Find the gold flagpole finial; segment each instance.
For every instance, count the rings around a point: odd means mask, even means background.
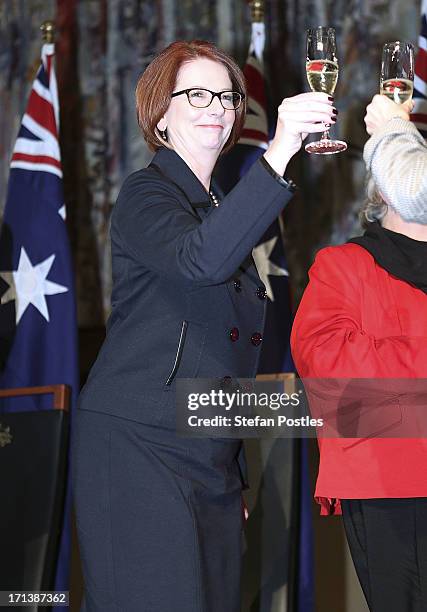
[[[259,22],[263,22],[264,20],[264,0],[251,0],[251,12],[252,22],[254,23]]]
[[[55,23],[50,20],[46,20],[48,21],[44,21],[40,27],[42,34],[44,42],[49,44],[54,43],[55,33]]]

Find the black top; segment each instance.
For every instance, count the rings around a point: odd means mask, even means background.
[[[405,235],[386,229],[378,222],[372,222],[363,236],[350,239],[349,242],[357,244],[369,251],[379,265],[395,277],[405,281],[427,293],[427,242],[413,239]]]

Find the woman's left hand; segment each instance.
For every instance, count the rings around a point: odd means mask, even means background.
[[[275,135],[268,149],[264,155],[268,162],[278,174],[284,175],[287,164],[291,158],[301,147],[303,141],[308,134],[324,132],[328,125],[333,124],[336,120],[337,112],[333,105],[333,98],[324,93],[316,92],[306,92],[283,100],[279,107]]]

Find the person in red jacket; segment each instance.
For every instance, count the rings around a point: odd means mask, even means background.
[[[309,273],[310,280],[295,318],[291,340],[292,352],[300,378],[335,381],[335,391],[340,385],[338,381],[367,379],[365,389],[395,384],[398,379],[427,379],[427,225],[406,222],[385,202],[370,180],[368,199],[364,212],[366,233],[346,244],[320,250]],[[356,436],[319,437],[320,462],[315,494],[323,514],[342,514],[347,538],[356,570],[370,610],[376,612],[419,612],[427,610],[427,438],[406,436],[401,423],[413,413],[399,392],[399,399],[379,401],[385,421],[382,435],[360,435],[360,421],[353,428]],[[422,380],[404,381],[409,393]],[[308,392],[311,411],[322,411]],[[371,401],[365,412],[373,414],[376,407]],[[427,420],[426,408],[421,407],[421,419]],[[365,396],[360,394],[358,405],[363,407]]]

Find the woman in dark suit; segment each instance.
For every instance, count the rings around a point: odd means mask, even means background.
[[[321,93],[308,93],[284,100],[279,108],[276,134],[267,152],[222,201],[210,178],[219,155],[238,141],[245,115],[245,88],[243,74],[232,59],[208,42],[175,42],[156,57],[139,80],[136,92],[138,119],[146,142],[156,153],[149,167],[134,173],[125,181],[112,216],[111,231],[114,288],[107,337],[80,397],[73,439],[73,478],[77,523],[86,589],[84,609],[89,612],[236,612],[240,610],[241,502],[244,466],[240,440],[184,439],[175,434],[174,390],[177,378],[255,377],[262,339],[266,295],[250,254],[253,247],[292,196],[293,185],[282,178],[290,158],[298,151],[307,133],[322,132],[323,124],[335,121],[332,99]]]

